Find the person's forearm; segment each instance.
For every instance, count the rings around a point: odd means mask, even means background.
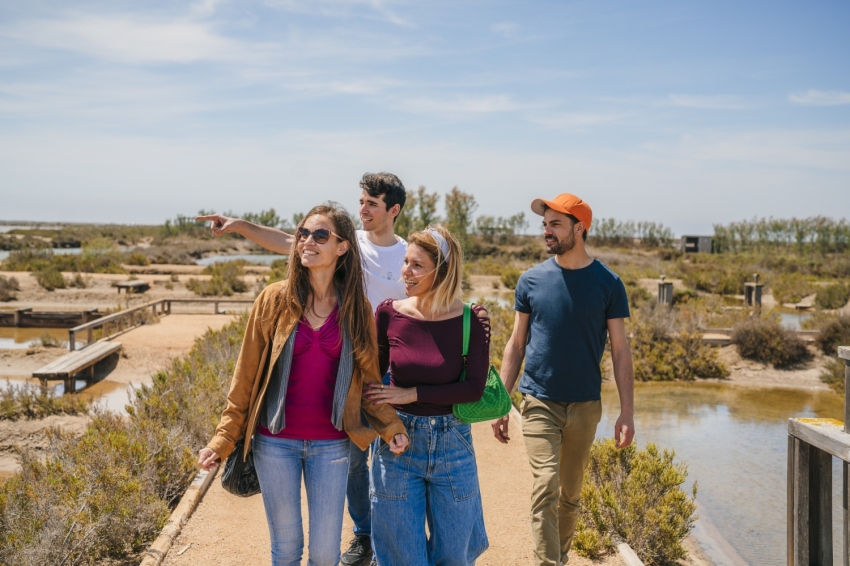
[[[616,382],[621,406],[621,413],[634,416],[634,376],[631,352],[627,345],[612,352],[615,382]]]
[[[512,339],[508,341],[505,349],[500,374],[506,389],[510,394],[514,388],[519,375],[520,368],[525,354],[525,347],[516,345]]]
[[[281,254],[290,254],[293,236],[275,228],[265,226],[257,225],[247,221],[241,220],[234,227],[234,231],[238,233],[251,241],[271,251]]]

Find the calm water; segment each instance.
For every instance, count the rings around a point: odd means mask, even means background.
[[[30,347],[30,343],[34,341],[39,341],[40,346],[40,337],[47,334],[55,339],[66,348],[69,335],[67,329],[53,328],[30,328],[0,327],[0,349],[25,349]]]
[[[220,255],[203,258],[196,261],[197,265],[205,266],[217,263],[242,259],[252,264],[269,265],[274,261],[278,259],[285,259],[289,256],[276,254],[237,254],[235,255]]]
[[[699,486],[698,500],[700,517],[694,535],[718,566],[734,565],[771,566],[785,563],[787,423],[789,416],[828,417],[843,420],[843,399],[831,392],[818,393],[777,389],[746,388],[716,384],[683,383],[679,384],[638,384],[636,391],[636,425],[638,446],[654,441],[661,448],[675,449],[678,460],[689,465],[689,483],[696,479]],[[603,390],[604,415],[597,436],[610,436],[620,407],[614,384],[606,384]],[[841,496],[840,488],[841,468],[836,460],[833,471],[834,525],[840,526]],[[840,550],[836,545],[835,562],[840,563]],[[834,540],[840,544],[840,530],[836,528]]]

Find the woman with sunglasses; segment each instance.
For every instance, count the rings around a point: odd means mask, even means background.
[[[267,286],[254,303],[222,417],[211,442],[199,452],[199,465],[208,470],[232,452],[237,441],[245,437],[245,454],[252,448],[270,532],[273,566],[300,565],[304,543],[300,500],[302,476],[306,485],[309,515],[309,561],[310,565],[338,565],[349,456],[349,438],[364,450],[378,433],[391,454],[402,454],[409,444],[405,428],[391,407],[370,404],[361,394],[365,383],[380,383],[377,346],[371,308],[364,293],[361,260],[350,215],[340,205],[330,203],[314,207],[298,226],[290,257],[287,279]],[[361,422],[361,409],[372,428]]]
[[[459,244],[446,229],[438,226],[410,235],[402,272],[408,299],[384,301],[376,311],[380,365],[382,372],[390,369],[391,385],[367,384],[366,397],[377,406],[393,405],[410,435],[410,447],[403,456],[393,457],[386,442],[373,443],[372,490],[372,535],[378,566],[472,565],[488,546],[470,427],[453,416],[452,404],[479,400],[483,394],[489,366],[489,319],[483,307],[473,307],[468,356],[464,359],[462,346],[464,304],[461,299],[462,257]],[[459,381],[464,366],[467,370],[466,380]],[[426,538],[426,520],[430,536]]]

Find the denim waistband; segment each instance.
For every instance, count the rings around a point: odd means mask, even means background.
[[[397,410],[398,416],[407,428],[446,428],[466,424],[452,414],[433,416],[419,416],[410,414]]]

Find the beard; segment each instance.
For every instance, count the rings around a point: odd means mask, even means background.
[[[561,255],[572,250],[576,246],[575,234],[571,231],[560,241],[553,236],[549,238],[545,238],[546,248],[547,253],[551,255]]]

